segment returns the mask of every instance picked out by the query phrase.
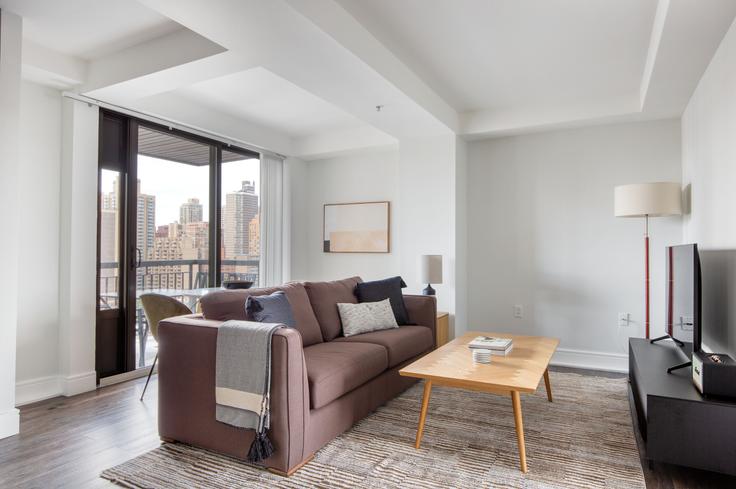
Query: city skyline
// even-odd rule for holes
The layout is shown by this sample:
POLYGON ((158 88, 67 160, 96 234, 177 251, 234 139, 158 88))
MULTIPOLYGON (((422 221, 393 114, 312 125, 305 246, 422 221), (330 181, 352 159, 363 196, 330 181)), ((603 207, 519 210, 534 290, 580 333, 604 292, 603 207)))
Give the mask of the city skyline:
MULTIPOLYGON (((208 201, 209 175, 204 183, 194 178, 205 173, 200 168, 148 157, 143 169, 155 165, 157 172, 141 171, 137 182, 136 229, 136 244, 144 267, 138 271, 137 287, 144 289, 166 287, 183 288, 200 287, 207 282, 207 262, 210 250, 208 201), (181 174, 158 183, 156 178, 162 178, 161 170, 182 169, 181 174), (203 198, 186 192, 196 192, 204 186, 208 188, 203 198), (166 264, 145 266, 146 261, 171 262, 166 264), (192 260, 199 263, 192 268, 192 260)), ((224 260, 257 260, 260 252, 260 199, 258 195, 257 174, 260 168, 258 160, 242 160, 222 165, 223 180, 228 182, 222 194, 222 230, 221 255, 224 260), (236 183, 234 178, 249 177, 236 183)), ((101 187, 100 256, 101 263, 113 263, 118 261, 120 195, 119 172, 104 170, 100 172, 101 187)), ((257 280, 258 266, 229 264, 222 267, 223 278, 257 280)), ((101 272, 101 290, 116 290, 118 286, 117 267, 105 267, 101 272)))
MULTIPOLYGON (((154 230, 160 226, 180 221, 180 205, 191 198, 198 199, 202 206, 202 214, 206 221, 209 214, 209 167, 189 165, 142 155, 138 155, 138 179, 140 183, 140 193, 147 195, 154 195, 156 199, 156 208, 154 230)), ((226 194, 241 190, 243 180, 254 182, 254 194, 260 197, 260 162, 256 159, 245 159, 222 164, 222 189, 221 208, 226 204, 226 194)), ((101 176, 101 192, 106 193, 114 191, 115 172, 103 172, 101 176)))

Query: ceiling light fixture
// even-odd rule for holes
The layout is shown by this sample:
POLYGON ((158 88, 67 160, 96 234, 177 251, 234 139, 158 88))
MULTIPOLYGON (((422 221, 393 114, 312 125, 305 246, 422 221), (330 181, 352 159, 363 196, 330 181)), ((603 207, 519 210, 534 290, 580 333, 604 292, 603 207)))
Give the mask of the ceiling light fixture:
POLYGON ((376 105, 375 107, 377 112, 381 112, 382 108, 383 110, 384 105, 376 105))

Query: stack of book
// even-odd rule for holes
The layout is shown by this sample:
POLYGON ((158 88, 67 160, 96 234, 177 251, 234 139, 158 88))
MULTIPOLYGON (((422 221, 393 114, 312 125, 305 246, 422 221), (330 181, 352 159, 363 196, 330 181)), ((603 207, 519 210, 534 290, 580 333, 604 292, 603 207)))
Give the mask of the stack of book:
POLYGON ((492 355, 506 355, 513 350, 513 341, 509 338, 501 338, 485 336, 478 336, 471 341, 468 346, 473 352, 474 361, 481 363, 490 363, 492 355))

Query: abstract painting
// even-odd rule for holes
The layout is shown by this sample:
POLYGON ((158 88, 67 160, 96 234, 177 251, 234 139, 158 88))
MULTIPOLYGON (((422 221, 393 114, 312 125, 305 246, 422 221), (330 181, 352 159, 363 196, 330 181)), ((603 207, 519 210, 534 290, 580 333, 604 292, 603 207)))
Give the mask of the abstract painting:
POLYGON ((390 249, 390 203, 385 200, 380 202, 368 202, 333 204, 324 204, 323 237, 323 251, 330 253, 388 253, 390 249))

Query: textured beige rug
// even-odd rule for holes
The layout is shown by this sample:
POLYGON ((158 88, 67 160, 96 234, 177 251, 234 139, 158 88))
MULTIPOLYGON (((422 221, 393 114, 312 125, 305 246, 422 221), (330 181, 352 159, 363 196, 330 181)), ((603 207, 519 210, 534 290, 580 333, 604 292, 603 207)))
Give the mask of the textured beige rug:
POLYGON ((551 379, 555 403, 547 403, 543 383, 535 395, 522 395, 529 473, 519 473, 515 430, 510 398, 483 393, 437 387, 433 391, 421 450, 415 450, 413 446, 422 390, 421 384, 413 387, 319 451, 313 461, 289 478, 281 477, 230 458, 180 444, 168 444, 104 472, 102 477, 125 487, 138 488, 332 487, 343 488, 367 487, 374 488, 412 487, 433 488, 464 487, 479 488, 646 488, 634 438, 628 404, 626 380, 552 372, 551 379))

